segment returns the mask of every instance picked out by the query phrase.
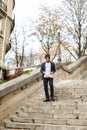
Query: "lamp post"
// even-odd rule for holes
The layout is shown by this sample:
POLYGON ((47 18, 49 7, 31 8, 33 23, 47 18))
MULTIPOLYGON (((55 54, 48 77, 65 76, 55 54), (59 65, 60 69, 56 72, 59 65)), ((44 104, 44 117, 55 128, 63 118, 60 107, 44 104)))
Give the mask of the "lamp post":
POLYGON ((60 35, 60 30, 57 30, 58 36, 58 62, 61 63, 61 47, 60 44, 61 46, 60 35))

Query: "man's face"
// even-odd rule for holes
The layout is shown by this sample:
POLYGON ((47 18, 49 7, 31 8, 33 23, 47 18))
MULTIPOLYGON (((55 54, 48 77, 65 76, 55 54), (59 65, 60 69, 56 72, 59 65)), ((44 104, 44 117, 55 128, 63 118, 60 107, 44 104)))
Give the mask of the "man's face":
POLYGON ((49 62, 50 60, 50 58, 48 57, 46 57, 46 61, 49 62))

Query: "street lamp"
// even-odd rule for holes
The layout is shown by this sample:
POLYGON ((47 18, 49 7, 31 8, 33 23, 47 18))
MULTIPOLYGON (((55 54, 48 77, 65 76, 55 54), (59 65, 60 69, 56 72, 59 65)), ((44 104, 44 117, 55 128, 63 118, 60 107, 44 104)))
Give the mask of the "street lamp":
POLYGON ((60 35, 60 30, 57 30, 58 38, 58 60, 60 64, 61 62, 61 49, 60 44, 61 46, 60 35))

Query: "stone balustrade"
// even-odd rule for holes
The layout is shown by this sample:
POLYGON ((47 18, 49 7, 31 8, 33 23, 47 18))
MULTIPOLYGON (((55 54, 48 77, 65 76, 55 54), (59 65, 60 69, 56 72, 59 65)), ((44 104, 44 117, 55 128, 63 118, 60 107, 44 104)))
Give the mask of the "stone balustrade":
POLYGON ((59 68, 57 74, 56 72, 56 77, 59 77, 56 79, 60 80, 71 79, 79 79, 84 71, 87 70, 87 56, 83 56, 83 57, 72 63, 67 66, 65 65, 61 65, 61 68, 59 68))

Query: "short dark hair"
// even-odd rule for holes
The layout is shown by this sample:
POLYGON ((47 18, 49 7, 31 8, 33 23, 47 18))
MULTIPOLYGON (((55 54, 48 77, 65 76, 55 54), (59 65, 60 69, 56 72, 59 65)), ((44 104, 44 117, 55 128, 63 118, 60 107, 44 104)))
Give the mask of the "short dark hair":
POLYGON ((50 54, 46 54, 45 57, 46 60, 47 56, 50 60, 50 54))

